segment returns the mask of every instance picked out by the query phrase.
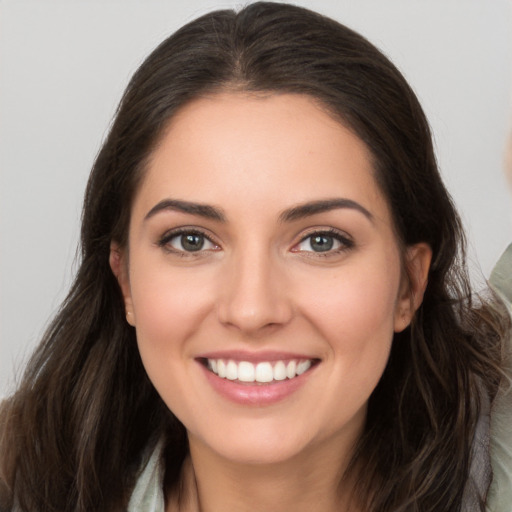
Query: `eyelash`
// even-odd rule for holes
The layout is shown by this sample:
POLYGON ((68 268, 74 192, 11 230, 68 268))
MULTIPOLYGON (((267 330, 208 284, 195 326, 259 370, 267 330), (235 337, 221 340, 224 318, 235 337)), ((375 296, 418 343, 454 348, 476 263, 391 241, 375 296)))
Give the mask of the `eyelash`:
MULTIPOLYGON (((300 241, 292 247, 292 252, 305 254, 310 253, 316 255, 313 257, 326 257, 342 253, 353 248, 355 244, 351 239, 334 228, 319 230, 313 231, 302 237, 300 241), (296 248, 309 239, 314 237, 323 237, 333 239, 339 243, 341 247, 334 249, 329 249, 325 251, 316 251, 312 250, 308 251, 296 248)), ((198 256, 202 254, 206 251, 210 251, 213 249, 200 249, 196 251, 189 251, 177 249, 169 245, 172 239, 185 235, 196 235, 202 237, 217 248, 220 246, 209 236, 201 230, 196 228, 192 228, 182 227, 165 233, 156 244, 166 251, 183 257, 198 256)))
POLYGON ((292 248, 292 252, 311 253, 315 255, 314 257, 327 257, 339 254, 354 248, 354 241, 344 234, 333 228, 313 231, 302 237, 298 244, 297 244, 292 248), (298 249, 294 249, 304 242, 315 237, 322 237, 331 238, 340 243, 340 247, 335 249, 330 249, 323 252, 321 251, 305 251, 298 249))
POLYGON ((212 244, 213 246, 218 247, 218 245, 212 238, 202 231, 196 228, 192 228, 182 227, 165 233, 156 244, 167 252, 175 254, 182 257, 198 256, 212 249, 200 249, 196 251, 189 251, 177 249, 170 245, 171 240, 180 236, 187 235, 194 235, 202 237, 206 241, 212 244))

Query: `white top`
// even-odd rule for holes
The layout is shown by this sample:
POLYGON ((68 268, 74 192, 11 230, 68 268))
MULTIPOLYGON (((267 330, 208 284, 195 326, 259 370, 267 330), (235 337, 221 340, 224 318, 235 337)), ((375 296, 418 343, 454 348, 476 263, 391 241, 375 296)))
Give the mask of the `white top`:
POLYGON ((129 503, 127 512, 164 512, 165 508, 165 504, 163 492, 163 482, 164 472, 162 456, 163 442, 158 443, 151 456, 142 470, 136 484, 129 503))

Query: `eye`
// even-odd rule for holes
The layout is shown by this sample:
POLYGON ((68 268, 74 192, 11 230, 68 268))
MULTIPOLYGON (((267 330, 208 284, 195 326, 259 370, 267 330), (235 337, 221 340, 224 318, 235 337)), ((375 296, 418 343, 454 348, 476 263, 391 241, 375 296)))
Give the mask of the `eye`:
POLYGON ((324 231, 312 233, 302 239, 291 251, 296 252, 332 253, 337 253, 353 247, 354 243, 347 237, 342 235, 336 231, 324 231))
POLYGON ((214 243, 202 232, 194 230, 175 230, 175 231, 168 233, 159 241, 158 245, 172 252, 189 253, 212 250, 216 250, 220 247, 214 243))

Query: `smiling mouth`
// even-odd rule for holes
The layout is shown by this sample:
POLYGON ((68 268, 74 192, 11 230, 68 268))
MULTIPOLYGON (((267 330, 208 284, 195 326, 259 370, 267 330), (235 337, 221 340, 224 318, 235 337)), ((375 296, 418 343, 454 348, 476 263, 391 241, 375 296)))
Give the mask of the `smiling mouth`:
POLYGON ((243 383, 268 384, 287 380, 291 380, 303 374, 320 361, 316 359, 294 359, 286 361, 281 360, 275 361, 263 361, 255 364, 248 361, 239 361, 220 359, 212 359, 208 358, 201 361, 208 370, 222 379, 243 383))

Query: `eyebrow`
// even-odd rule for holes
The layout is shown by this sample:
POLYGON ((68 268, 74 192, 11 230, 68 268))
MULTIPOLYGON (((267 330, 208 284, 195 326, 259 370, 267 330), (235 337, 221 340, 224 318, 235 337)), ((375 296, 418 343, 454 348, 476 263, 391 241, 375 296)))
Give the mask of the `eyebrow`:
MULTIPOLYGON (((374 218, 372 214, 364 207, 356 201, 345 198, 328 199, 313 201, 298 205, 283 211, 279 217, 279 222, 290 222, 321 213, 337 209, 342 209, 346 208, 358 211, 373 222, 374 218)), ((199 216, 205 218, 221 222, 226 222, 226 217, 224 213, 220 208, 205 204, 173 199, 165 199, 156 204, 146 215, 144 219, 145 221, 160 212, 168 210, 176 211, 199 216)))
POLYGON ((286 210, 281 213, 279 219, 282 222, 289 222, 301 219, 306 217, 336 209, 342 209, 346 208, 355 210, 361 213, 372 222, 374 221, 374 217, 367 209, 357 202, 353 200, 345 198, 334 198, 332 199, 328 199, 309 202, 301 204, 286 210))
POLYGON ((174 199, 165 199, 156 204, 145 216, 144 220, 148 219, 160 212, 168 210, 176 211, 190 214, 222 222, 226 222, 226 217, 222 210, 216 207, 204 204, 174 199))

